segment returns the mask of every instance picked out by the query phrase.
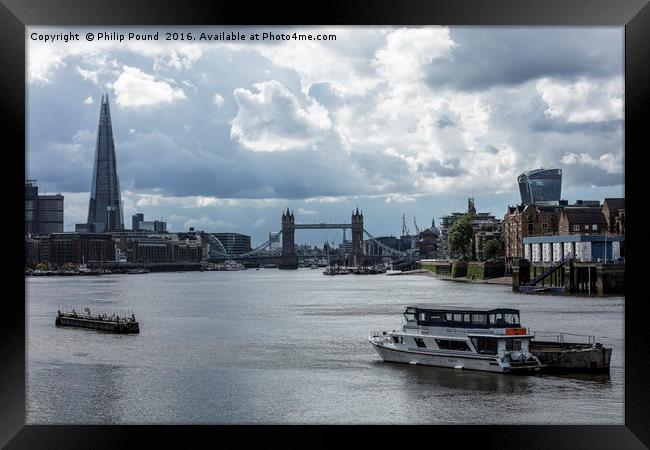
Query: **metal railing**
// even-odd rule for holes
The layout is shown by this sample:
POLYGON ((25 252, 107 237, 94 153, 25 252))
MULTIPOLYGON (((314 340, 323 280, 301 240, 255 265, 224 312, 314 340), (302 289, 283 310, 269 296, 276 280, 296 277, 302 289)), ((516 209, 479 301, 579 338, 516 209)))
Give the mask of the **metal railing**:
POLYGON ((573 254, 567 253, 563 258, 558 261, 554 262, 551 267, 535 278, 526 285, 534 286, 541 281, 550 275, 563 266, 572 259, 574 258, 573 254))
POLYGON ((593 335, 586 335, 571 333, 564 332, 558 333, 559 332, 536 331, 531 330, 529 334, 533 334, 533 340, 537 340, 539 338, 543 340, 549 341, 556 342, 560 344, 584 344, 593 345, 596 341, 596 337, 593 335), (581 338, 581 342, 576 342, 576 340, 567 340, 566 337, 568 336, 577 338, 581 338))

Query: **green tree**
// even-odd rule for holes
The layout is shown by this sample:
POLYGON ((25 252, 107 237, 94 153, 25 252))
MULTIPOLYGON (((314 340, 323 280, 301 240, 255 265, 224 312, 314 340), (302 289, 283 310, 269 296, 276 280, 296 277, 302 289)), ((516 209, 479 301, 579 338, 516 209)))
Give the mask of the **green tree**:
POLYGON ((469 215, 466 214, 454 222, 454 223, 450 228, 448 236, 448 246, 451 254, 460 254, 464 259, 467 255, 467 252, 472 241, 474 233, 473 227, 472 227, 469 215))
POLYGON ((486 259, 490 259, 495 258, 502 247, 502 242, 498 239, 490 239, 484 246, 484 254, 486 259))
POLYGON ((48 268, 47 264, 43 263, 39 263, 36 265, 36 269, 41 271, 45 271, 49 269, 48 268))

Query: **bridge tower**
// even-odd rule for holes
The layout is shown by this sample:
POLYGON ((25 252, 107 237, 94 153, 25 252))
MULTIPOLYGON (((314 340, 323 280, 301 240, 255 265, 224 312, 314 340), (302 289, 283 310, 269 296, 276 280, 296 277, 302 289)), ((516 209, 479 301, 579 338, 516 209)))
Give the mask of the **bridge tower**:
POLYGON ((364 261, 363 242, 363 232, 364 228, 363 223, 363 214, 359 212, 358 208, 353 212, 351 221, 352 237, 352 262, 354 266, 363 265, 364 261))
POLYGON ((297 258, 295 254, 294 234, 295 230, 295 221, 293 213, 287 208, 286 212, 283 212, 282 217, 282 258, 278 268, 283 269, 297 269, 298 265, 297 258))

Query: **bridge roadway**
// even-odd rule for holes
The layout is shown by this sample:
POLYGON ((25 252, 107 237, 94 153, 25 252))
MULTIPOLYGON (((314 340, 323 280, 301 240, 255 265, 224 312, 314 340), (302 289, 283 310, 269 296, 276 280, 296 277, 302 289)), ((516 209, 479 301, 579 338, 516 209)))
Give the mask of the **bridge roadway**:
POLYGON ((319 224, 294 224, 292 227, 295 229, 351 229, 353 224, 335 224, 321 223, 319 224))

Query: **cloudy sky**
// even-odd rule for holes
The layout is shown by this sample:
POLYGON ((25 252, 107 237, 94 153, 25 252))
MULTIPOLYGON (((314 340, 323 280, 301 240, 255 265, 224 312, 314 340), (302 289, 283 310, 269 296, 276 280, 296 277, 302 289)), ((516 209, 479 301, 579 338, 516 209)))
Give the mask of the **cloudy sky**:
MULTIPOLYGON (((192 226, 209 231, 234 231, 253 235, 253 245, 264 242, 270 231, 279 231, 281 210, 290 207, 300 223, 347 221, 357 204, 364 212, 366 229, 374 235, 400 234, 403 213, 412 231, 414 215, 422 228, 450 211, 465 211, 468 196, 475 196, 477 209, 502 217, 508 205, 520 201, 515 177, 522 171, 542 166, 563 168, 563 197, 569 200, 624 196, 623 117, 623 28, 457 27, 386 28, 367 27, 317 28, 104 28, 98 29, 29 27, 27 34, 28 123, 27 178, 37 179, 40 191, 65 195, 65 230, 86 220, 101 95, 109 93, 126 226, 134 212, 143 212, 146 219, 167 219, 169 230, 180 231, 192 226), (171 41, 145 42, 85 41, 86 31, 158 33, 162 39, 165 31, 210 32, 336 34, 336 41, 171 41), (30 40, 31 33, 51 33, 79 32, 83 41, 50 43, 30 40)), ((341 231, 298 231, 297 242, 341 241, 341 231)))

